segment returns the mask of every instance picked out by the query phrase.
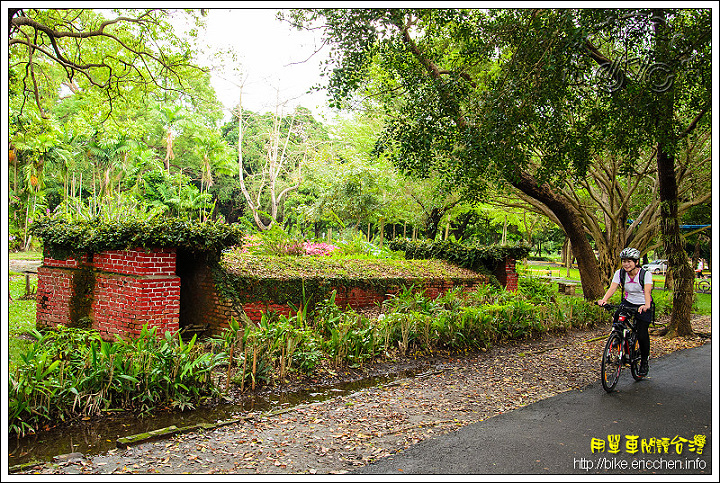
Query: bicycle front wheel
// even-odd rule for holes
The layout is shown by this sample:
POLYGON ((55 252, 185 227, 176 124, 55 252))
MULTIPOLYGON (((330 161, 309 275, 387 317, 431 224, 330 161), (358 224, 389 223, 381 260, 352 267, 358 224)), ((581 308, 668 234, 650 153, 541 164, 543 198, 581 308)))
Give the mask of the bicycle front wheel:
POLYGON ((640 375, 639 371, 641 360, 641 355, 639 347, 639 341, 635 340, 634 345, 631 351, 630 368, 632 376, 636 381, 642 380, 644 376, 640 375))
POLYGON ((710 283, 706 280, 702 280, 697 283, 698 291, 702 293, 706 294, 711 292, 711 287, 710 283))
POLYGON ((602 355, 601 376, 602 387, 609 393, 613 391, 619 379, 622 366, 622 339, 617 333, 613 332, 608 338, 602 355))

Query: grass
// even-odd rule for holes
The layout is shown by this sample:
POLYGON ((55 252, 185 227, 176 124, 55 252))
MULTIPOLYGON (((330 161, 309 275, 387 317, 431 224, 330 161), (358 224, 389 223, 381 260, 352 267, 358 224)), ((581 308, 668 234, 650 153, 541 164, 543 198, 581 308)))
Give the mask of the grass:
MULTIPOLYGON (((530 276, 545 275, 544 270, 550 270, 553 277, 567 278, 569 280, 580 282, 579 269, 570 267, 569 276, 567 276, 567 269, 552 262, 537 262, 537 263, 525 265, 517 264, 517 268, 518 273, 530 276), (529 270, 536 270, 534 272, 529 270)), ((695 293, 696 298, 692 309, 692 313, 700 315, 711 315, 712 307, 711 294, 695 293)), ((660 274, 653 274, 654 285, 656 289, 662 289, 665 284, 665 276, 660 274)), ((582 293, 581 287, 578 287, 580 293, 582 293)), ((557 282, 553 285, 557 288, 557 282)))
MULTIPOLYGON (((15 366, 14 361, 18 360, 19 354, 28 350, 31 345, 32 341, 21 336, 25 334, 36 327, 36 302, 34 296, 27 299, 23 298, 26 292, 26 280, 24 274, 14 272, 10 272, 8 288, 12 299, 8 304, 8 342, 9 370, 14 370, 15 366)), ((35 291, 37 287, 37 277, 33 275, 30 276, 31 286, 31 290, 35 291)))
POLYGON ((692 312, 697 314, 704 315, 711 315, 712 311, 712 305, 711 294, 696 294, 696 298, 692 308, 692 312))
MULTIPOLYGON (((518 263, 516 268, 519 273, 530 275, 545 275, 549 269, 551 276, 579 282, 580 278, 579 269, 571 267, 568 275, 567 269, 563 266, 559 266, 553 262, 536 262, 536 263, 525 265, 518 263)), ((665 284, 665 276, 661 274, 653 274, 653 280, 655 288, 662 288, 665 284)), ((706 270, 703 273, 709 276, 710 272, 706 270)))
POLYGON ((9 259, 16 260, 43 260, 43 251, 37 251, 29 250, 27 251, 9 252, 9 259))

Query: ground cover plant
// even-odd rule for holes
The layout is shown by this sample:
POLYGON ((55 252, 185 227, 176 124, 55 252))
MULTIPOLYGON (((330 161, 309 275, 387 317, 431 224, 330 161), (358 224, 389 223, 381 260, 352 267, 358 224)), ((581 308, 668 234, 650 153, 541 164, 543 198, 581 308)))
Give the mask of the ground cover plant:
POLYGON ((9 272, 8 277, 8 289, 10 299, 8 305, 8 336, 9 370, 13 371, 19 353, 27 349, 32 342, 26 334, 35 327, 36 317, 36 303, 34 293, 37 288, 37 277, 15 272, 9 272))
POLYGON ((166 333, 164 337, 157 337, 154 328, 144 327, 137 338, 110 342, 102 340, 96 331, 58 326, 55 330, 42 333, 32 330, 35 341, 28 350, 21 353, 16 369, 8 374, 8 406, 10 433, 23 434, 80 417, 100 414, 104 410, 121 408, 142 412, 150 411, 163 406, 182 410, 194 407, 206 397, 216 394, 216 386, 211 379, 211 372, 224 357, 201 349, 194 339, 184 343, 180 336, 166 333))

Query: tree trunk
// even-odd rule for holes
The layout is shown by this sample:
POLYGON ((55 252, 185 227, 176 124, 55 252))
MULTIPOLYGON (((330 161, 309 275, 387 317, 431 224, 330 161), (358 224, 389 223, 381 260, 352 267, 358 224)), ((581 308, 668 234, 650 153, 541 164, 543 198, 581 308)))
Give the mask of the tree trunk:
POLYGON ((604 293, 600 280, 598 264, 595 254, 586 236, 585 230, 581 219, 570 204, 564 199, 558 196, 554 190, 547 184, 539 185, 533 177, 526 173, 521 173, 519 178, 512 182, 514 186, 524 193, 542 202, 554 213, 571 242, 572 249, 577 260, 584 298, 589 301, 601 299, 604 293))
POLYGON ((566 278, 568 278, 569 280, 570 275, 570 271, 572 264, 573 255, 572 254, 572 244, 570 241, 568 244, 565 263, 566 265, 566 278))
POLYGON ((438 227, 445 210, 437 208, 433 208, 426 218, 425 223, 425 235, 427 239, 431 240, 435 240, 439 229, 438 227))
MULTIPOLYGON (((674 87, 672 83, 666 90, 657 93, 657 99, 654 107, 655 119, 659 139, 657 148, 658 185, 660 203, 661 227, 662 238, 674 286, 673 297, 673 308, 670 321, 665 331, 665 337, 687 336, 693 334, 690 318, 693 301, 694 270, 689 264, 683 237, 680 232, 678 214, 678 194, 675 170, 675 156, 672 148, 677 140, 673 125, 674 87)), ((663 9, 657 9, 654 13, 657 58, 660 63, 670 57, 665 18, 663 9)))
POLYGON ((669 275, 672 281, 673 291, 673 308, 670 322, 666 328, 664 335, 671 338, 678 336, 688 336, 694 334, 690 322, 693 299, 694 272, 688 261, 685 251, 683 238, 680 232, 677 214, 677 193, 674 170, 674 157, 665 152, 662 146, 658 146, 659 193, 661 201, 661 230, 665 251, 668 255, 669 275))

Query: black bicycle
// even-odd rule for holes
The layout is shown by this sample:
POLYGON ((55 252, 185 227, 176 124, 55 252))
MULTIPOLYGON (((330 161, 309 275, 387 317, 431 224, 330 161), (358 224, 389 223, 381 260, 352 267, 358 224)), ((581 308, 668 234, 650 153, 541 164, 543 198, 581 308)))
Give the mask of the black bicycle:
POLYGON ((629 365, 632 376, 637 381, 644 378, 639 372, 641 360, 641 355, 637 338, 635 317, 638 313, 636 309, 620 305, 606 304, 601 307, 611 312, 618 311, 618 320, 614 322, 612 330, 608 338, 602 355, 601 378, 603 388, 609 393, 613 391, 619 379, 621 371, 624 366, 629 365))

